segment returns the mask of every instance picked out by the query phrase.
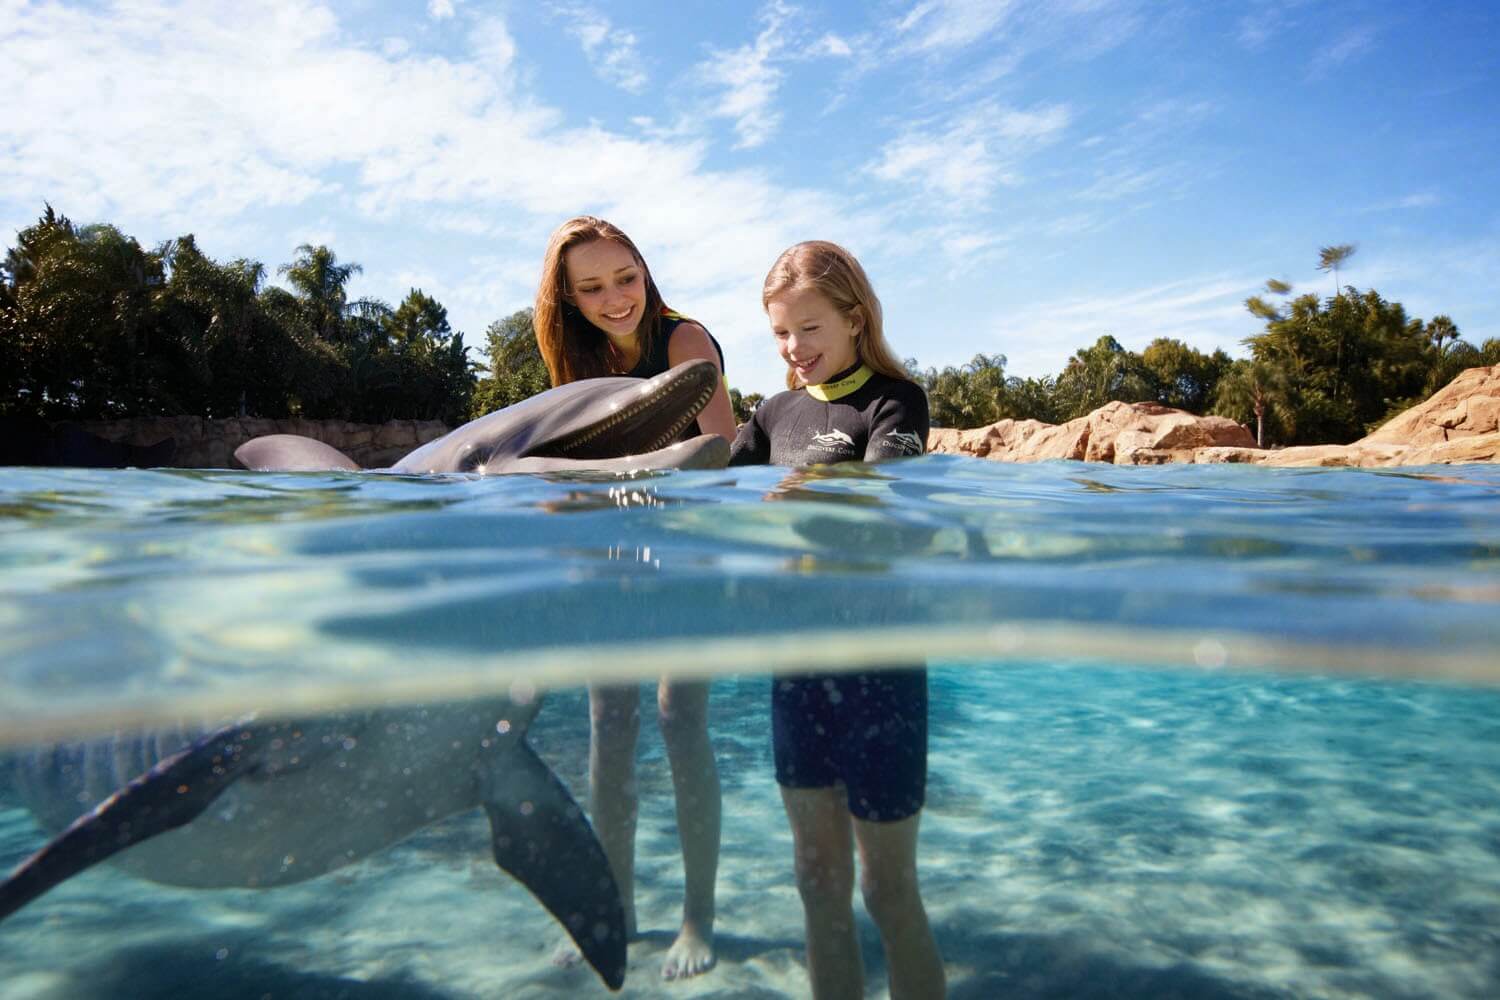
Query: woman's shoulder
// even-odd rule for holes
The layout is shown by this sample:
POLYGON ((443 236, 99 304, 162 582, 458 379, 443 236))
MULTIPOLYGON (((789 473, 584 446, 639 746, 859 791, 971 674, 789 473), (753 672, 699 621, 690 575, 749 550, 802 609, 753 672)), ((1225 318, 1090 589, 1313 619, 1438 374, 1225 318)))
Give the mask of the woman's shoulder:
POLYGON ((724 366, 723 353, 717 342, 701 323, 669 311, 663 314, 663 332, 667 342, 668 362, 674 365, 697 357, 715 361, 722 370, 724 366))

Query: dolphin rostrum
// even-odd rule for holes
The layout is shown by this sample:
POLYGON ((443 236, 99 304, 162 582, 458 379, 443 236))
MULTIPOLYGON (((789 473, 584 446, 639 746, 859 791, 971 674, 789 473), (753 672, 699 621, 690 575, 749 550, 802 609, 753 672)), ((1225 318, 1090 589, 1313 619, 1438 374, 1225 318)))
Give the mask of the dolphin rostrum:
MULTIPOLYGON (((406 455, 389 470, 404 473, 473 472, 484 474, 560 471, 579 469, 610 471, 675 468, 719 468, 727 464, 729 443, 714 435, 700 435, 684 442, 677 440, 711 398, 721 378, 709 361, 694 359, 650 379, 611 377, 587 379, 560 386, 472 421, 406 455)), ((307 437, 279 434, 255 438, 236 448, 235 457, 248 469, 290 471, 360 470, 358 464, 331 446, 307 437)))
POLYGON ((12 766, 19 796, 42 825, 62 831, 0 883, 0 921, 72 875, 110 857, 124 869, 154 881, 188 887, 270 887, 303 881, 375 853, 443 817, 481 805, 489 816, 493 854, 499 866, 521 881, 563 926, 610 989, 621 987, 627 966, 624 906, 600 843, 567 790, 524 740, 539 701, 491 697, 467 702, 373 710, 297 721, 241 721, 192 738, 179 729, 52 747, 16 758, 12 766), (76 819, 80 803, 99 802, 76 819))

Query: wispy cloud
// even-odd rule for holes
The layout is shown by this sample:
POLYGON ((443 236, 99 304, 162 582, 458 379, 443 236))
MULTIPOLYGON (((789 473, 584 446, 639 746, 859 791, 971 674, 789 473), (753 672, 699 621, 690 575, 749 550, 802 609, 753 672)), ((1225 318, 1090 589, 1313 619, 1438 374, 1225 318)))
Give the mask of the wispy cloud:
POLYGON ((1012 16, 1017 5, 1013 0, 921 0, 896 21, 895 30, 903 49, 920 52, 933 52, 967 46, 987 37, 1001 26, 1012 16))
POLYGON ((699 75, 710 85, 721 88, 721 95, 710 112, 711 116, 732 119, 738 140, 735 149, 750 149, 764 144, 779 126, 782 117, 773 105, 784 74, 772 63, 787 45, 783 33, 795 10, 779 0, 762 9, 760 17, 763 27, 754 42, 732 50, 712 52, 709 58, 698 66, 699 75))
POLYGON ((1059 345, 1085 346, 1105 335, 1115 336, 1127 349, 1140 350, 1157 337, 1170 337, 1207 352, 1223 345, 1225 329, 1243 329, 1245 336, 1255 332, 1255 322, 1244 309, 1243 299, 1257 285, 1257 279, 1220 273, 1198 276, 1102 296, 1033 302, 1013 312, 987 339, 1009 359, 1011 369, 1018 375, 1037 376, 1059 372, 1059 345))
POLYGON ((1387 212, 1395 210, 1406 210, 1427 208, 1437 206, 1441 200, 1437 194, 1431 191, 1424 191, 1389 200, 1379 202, 1367 206, 1360 211, 1367 213, 1374 213, 1387 212))
POLYGON ((1019 184, 1018 166, 1027 154, 1056 140, 1069 124, 1070 110, 1064 105, 1045 106, 1032 110, 1017 110, 988 102, 959 111, 941 122, 913 128, 881 148, 879 157, 866 166, 868 173, 883 181, 909 184, 944 203, 955 212, 987 199, 997 186, 1019 184))
POLYGON ((650 80, 644 69, 636 35, 631 31, 615 26, 607 16, 595 8, 582 4, 551 4, 549 10, 564 21, 567 33, 579 41, 592 68, 599 77, 631 93, 642 93, 650 80))
POLYGON ((1160 186, 1171 176, 1171 170, 1166 167, 1129 168, 1100 175, 1091 184, 1075 193, 1074 197, 1081 200, 1106 202, 1138 197, 1147 191, 1160 186))
POLYGON ((1250 0, 1248 12, 1242 15, 1236 23, 1237 40, 1241 46, 1252 51, 1258 51, 1275 42, 1290 38, 1302 22, 1302 11, 1310 6, 1312 0, 1250 0))
POLYGON ((454 0, 428 0, 427 9, 429 16, 438 20, 452 18, 455 13, 455 5, 454 0))
POLYGON ((1314 54, 1309 69, 1309 78, 1315 80, 1323 77, 1374 49, 1377 32, 1373 26, 1365 25, 1347 29, 1331 43, 1314 54))

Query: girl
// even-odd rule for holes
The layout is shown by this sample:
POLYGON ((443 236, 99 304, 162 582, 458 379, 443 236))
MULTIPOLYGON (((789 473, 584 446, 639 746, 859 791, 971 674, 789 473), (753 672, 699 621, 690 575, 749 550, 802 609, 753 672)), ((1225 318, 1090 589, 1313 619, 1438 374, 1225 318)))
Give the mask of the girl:
MULTIPOLYGON (((809 975, 816 1000, 862 997, 864 976, 852 909, 854 847, 859 850, 862 896, 880 934, 887 959, 891 1000, 943 997, 946 976, 919 893, 915 846, 926 778, 927 683, 924 667, 875 672, 781 677, 774 681, 772 706, 775 767, 793 836, 798 887, 804 905, 809 975)), ((884 341, 880 304, 861 266, 848 251, 830 242, 814 241, 794 245, 778 258, 764 282, 762 299, 780 355, 788 365, 787 390, 761 405, 741 429, 732 449, 730 464, 797 465, 852 460, 872 461, 923 452, 928 429, 928 401, 884 341)))
MULTIPOLYGON (((546 250, 533 318, 539 348, 555 387, 583 378, 613 375, 651 377, 687 360, 704 357, 722 370, 722 351, 703 327, 667 308, 636 245, 620 229, 601 219, 583 216, 568 220, 553 233, 546 250)), ((667 980, 695 975, 712 967, 715 883, 720 841, 721 791, 707 726, 708 683, 661 679, 657 688, 658 717, 671 768, 685 876, 683 916, 680 931, 663 964, 662 973, 667 980)), ((624 900, 628 933, 636 933, 633 881, 637 801, 634 769, 639 723, 639 695, 635 686, 590 685, 590 798, 593 821, 624 900)), ((723 381, 698 419, 699 431, 734 438, 735 422, 723 381)), ((562 962, 578 960, 567 947, 558 956, 562 962)))

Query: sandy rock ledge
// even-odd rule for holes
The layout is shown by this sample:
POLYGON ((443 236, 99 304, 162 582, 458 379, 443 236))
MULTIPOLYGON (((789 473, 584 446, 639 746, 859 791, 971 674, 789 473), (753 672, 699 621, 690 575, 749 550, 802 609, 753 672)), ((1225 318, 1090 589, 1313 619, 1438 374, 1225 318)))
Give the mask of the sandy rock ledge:
POLYGON ((1317 445, 1268 450, 1258 448, 1249 429, 1227 418, 1196 415, 1156 404, 1111 402, 1083 417, 1056 426, 1033 420, 1002 420, 986 427, 964 430, 936 428, 929 433, 928 451, 1018 462, 1069 459, 1129 465, 1176 463, 1238 463, 1290 467, 1365 467, 1500 462, 1500 366, 1469 368, 1428 400, 1400 414, 1363 439, 1348 445, 1317 445))

